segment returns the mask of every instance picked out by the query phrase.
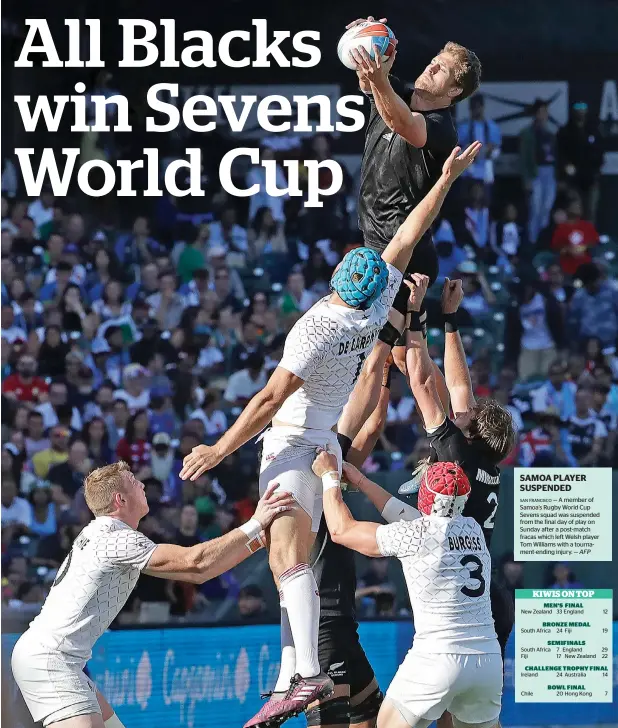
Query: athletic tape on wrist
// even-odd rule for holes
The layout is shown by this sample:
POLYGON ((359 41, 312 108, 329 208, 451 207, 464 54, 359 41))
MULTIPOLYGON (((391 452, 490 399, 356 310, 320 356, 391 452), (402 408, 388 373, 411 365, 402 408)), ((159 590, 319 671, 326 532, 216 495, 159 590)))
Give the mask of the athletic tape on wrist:
POLYGON ((444 331, 448 333, 453 333, 458 331, 457 312, 452 313, 444 313, 444 331))
POLYGON ((257 519, 253 518, 239 527, 247 536, 248 538, 246 546, 250 553, 254 553, 265 546, 264 542, 261 535, 263 528, 260 522, 257 519))
POLYGON ((427 335, 427 314, 424 310, 422 311, 413 311, 407 312, 410 314, 411 320, 410 318, 409 330, 413 332, 421 332, 424 339, 426 339, 427 335))
POLYGON ((340 476, 337 471, 329 471, 322 475, 323 491, 324 493, 331 489, 336 487, 341 488, 340 476))
POLYGON ((387 321, 384 325, 379 334, 378 339, 392 348, 395 346, 401 335, 401 333, 394 325, 387 321))

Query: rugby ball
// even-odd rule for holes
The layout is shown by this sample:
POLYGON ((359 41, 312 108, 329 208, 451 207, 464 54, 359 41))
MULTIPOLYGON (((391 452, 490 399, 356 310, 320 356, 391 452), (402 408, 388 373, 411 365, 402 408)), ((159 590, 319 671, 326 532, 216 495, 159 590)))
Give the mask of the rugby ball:
POLYGON ((383 23, 372 21, 366 21, 351 28, 345 32, 339 40, 337 50, 338 56, 343 65, 352 70, 356 69, 349 55, 349 50, 359 47, 364 47, 373 60, 375 45, 378 49, 384 61, 391 56, 397 43, 395 36, 391 29, 383 23))

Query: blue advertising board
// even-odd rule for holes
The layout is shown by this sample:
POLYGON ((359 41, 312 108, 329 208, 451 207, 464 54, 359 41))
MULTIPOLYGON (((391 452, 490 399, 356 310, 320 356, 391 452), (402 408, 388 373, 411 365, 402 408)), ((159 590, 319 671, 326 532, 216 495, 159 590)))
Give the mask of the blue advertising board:
MULTIPOLYGON (((242 726, 261 706, 260 694, 272 689, 279 668, 279 629, 275 624, 227 627, 125 630, 106 633, 98 642, 88 668, 90 675, 115 708, 122 721, 132 728, 196 728, 200 726, 242 726)), ((502 719, 502 726, 577 725, 618 724, 618 624, 614 622, 614 691, 612 704, 514 704, 514 641, 512 637, 507 649, 502 719)), ((382 688, 386 689, 412 641, 413 627, 408 621, 366 622, 360 625, 361 640, 382 688)), ((17 635, 2 635, 3 660, 8 658, 17 635)), ((304 719, 298 718, 286 724, 293 728, 305 725, 304 719)))

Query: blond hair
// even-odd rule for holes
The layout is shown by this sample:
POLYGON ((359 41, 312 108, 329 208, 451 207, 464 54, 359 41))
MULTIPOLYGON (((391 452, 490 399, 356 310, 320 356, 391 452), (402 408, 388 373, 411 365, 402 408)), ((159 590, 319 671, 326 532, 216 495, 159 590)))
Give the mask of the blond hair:
POLYGON ((125 491, 124 474, 132 472, 130 467, 124 460, 94 470, 84 479, 84 496, 87 505, 95 517, 110 514, 114 509, 114 494, 125 491))
POLYGON ((454 103, 458 103, 468 97, 478 89, 480 83, 481 73, 481 64, 479 58, 474 52, 455 42, 449 41, 440 52, 447 53, 453 57, 456 61, 455 74, 455 82, 462 90, 460 94, 454 98, 454 103))
POLYGON ((515 446, 517 437, 513 419, 509 411, 493 399, 483 399, 478 402, 476 415, 470 425, 470 438, 482 440, 490 451, 495 455, 497 464, 505 459, 511 452, 515 446))

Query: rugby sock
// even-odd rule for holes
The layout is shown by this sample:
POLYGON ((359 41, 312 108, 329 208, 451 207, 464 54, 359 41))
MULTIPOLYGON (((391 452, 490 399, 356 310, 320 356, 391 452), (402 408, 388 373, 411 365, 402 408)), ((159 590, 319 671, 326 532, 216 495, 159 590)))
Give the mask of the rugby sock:
POLYGON ((274 692, 278 693, 287 691, 290 685, 291 680, 296 671, 296 652, 292 636, 288 613, 284 598, 282 592, 280 592, 281 626, 281 655, 280 670, 277 681, 274 688, 274 692))
POLYGON ((317 584, 312 571, 308 564, 303 563, 289 569, 281 575, 280 580, 281 591, 283 594, 296 653, 296 664, 295 671, 303 677, 312 677, 318 675, 320 671, 318 656, 318 639, 320 604, 319 594, 317 584))

